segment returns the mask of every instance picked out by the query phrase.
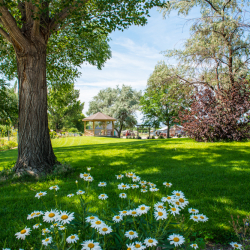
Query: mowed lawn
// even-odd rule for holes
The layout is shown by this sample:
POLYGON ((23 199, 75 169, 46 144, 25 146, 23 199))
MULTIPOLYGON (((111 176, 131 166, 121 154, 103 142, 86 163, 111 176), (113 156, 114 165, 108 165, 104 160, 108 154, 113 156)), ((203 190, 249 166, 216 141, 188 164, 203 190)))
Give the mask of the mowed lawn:
MULTIPOLYGON (((143 140, 89 137, 72 137, 53 140, 53 147, 58 160, 68 162, 74 167, 75 171, 66 177, 49 178, 38 181, 17 181, 13 182, 0 181, 0 249, 6 241, 6 247, 22 247, 15 238, 14 234, 27 225, 27 215, 35 210, 44 210, 42 202, 34 197, 37 191, 47 191, 51 185, 57 184, 61 187, 58 199, 64 209, 73 209, 74 205, 70 200, 65 198, 75 187, 75 180, 79 178, 79 173, 86 172, 86 167, 92 167, 91 174, 95 179, 93 185, 98 189, 97 185, 99 181, 106 181, 112 183, 115 179, 115 175, 132 171, 145 180, 155 183, 160 188, 159 199, 166 195, 167 190, 162 187, 162 183, 166 181, 173 184, 171 190, 182 190, 190 203, 189 207, 196 208, 209 217, 209 221, 205 223, 200 223, 195 226, 195 231, 207 239, 217 242, 230 242, 232 230, 229 223, 231 215, 243 217, 250 214, 250 142, 214 143, 198 143, 188 139, 143 140)), ((17 157, 17 149, 0 152, 0 170, 14 164, 17 157)), ((111 192, 114 187, 110 185, 106 192, 111 192)), ((115 206, 116 198, 109 200, 115 206)), ((188 215, 186 208, 184 214, 188 215)))

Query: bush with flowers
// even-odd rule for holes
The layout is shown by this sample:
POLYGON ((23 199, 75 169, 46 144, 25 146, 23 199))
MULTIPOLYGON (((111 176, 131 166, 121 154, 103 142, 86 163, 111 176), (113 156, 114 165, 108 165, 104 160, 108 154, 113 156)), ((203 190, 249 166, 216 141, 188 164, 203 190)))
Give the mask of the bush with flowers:
POLYGON ((202 223, 208 221, 207 217, 194 208, 187 208, 189 202, 182 191, 175 190, 171 192, 172 184, 167 182, 163 182, 163 186, 166 190, 166 196, 161 198, 157 195, 160 188, 153 183, 143 180, 138 176, 133 173, 129 173, 116 175, 117 185, 117 208, 113 208, 109 207, 109 195, 105 192, 105 188, 110 184, 105 181, 95 184, 94 177, 90 175, 91 168, 87 168, 88 172, 80 174, 80 179, 76 181, 76 189, 65 197, 69 203, 74 195, 79 199, 77 212, 60 210, 60 205, 57 200, 57 193, 61 191, 58 185, 51 186, 48 191, 40 191, 34 196, 44 204, 44 211, 30 211, 27 217, 27 226, 21 229, 15 234, 16 238, 20 240, 20 246, 32 249, 53 249, 62 250, 71 249, 94 250, 106 249, 110 250, 115 249, 139 250, 146 249, 155 249, 158 247, 163 247, 163 249, 196 249, 204 247, 204 242, 200 239, 194 239, 191 228, 193 223, 202 223), (89 211, 92 205, 97 202, 98 198, 102 203, 102 210, 94 214, 89 211), (98 185, 100 192, 97 197, 93 198, 92 185, 98 185), (52 197, 55 201, 54 207, 47 207, 46 200, 52 197), (181 214, 186 208, 191 217, 186 221, 181 214), (28 238, 32 236, 36 238, 37 245, 31 245, 28 238), (147 204, 139 204, 142 197, 146 198, 147 204))

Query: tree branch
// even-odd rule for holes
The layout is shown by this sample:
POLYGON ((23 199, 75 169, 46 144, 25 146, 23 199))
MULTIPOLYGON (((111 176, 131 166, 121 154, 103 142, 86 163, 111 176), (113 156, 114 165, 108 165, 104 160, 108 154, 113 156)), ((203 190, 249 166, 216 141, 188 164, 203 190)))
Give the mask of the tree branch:
MULTIPOLYGON (((39 7, 35 6, 34 11, 34 18, 35 18, 32 29, 31 34, 33 37, 38 36, 39 36, 40 30, 40 20, 39 7)), ((39 5, 39 1, 36 1, 36 4, 39 5)))
POLYGON ((206 0, 204 1, 207 2, 212 8, 213 9, 218 13, 221 14, 214 6, 210 1, 206 0))
POLYGON ((11 40, 9 34, 6 32, 0 27, 0 33, 7 41, 11 43, 11 40))

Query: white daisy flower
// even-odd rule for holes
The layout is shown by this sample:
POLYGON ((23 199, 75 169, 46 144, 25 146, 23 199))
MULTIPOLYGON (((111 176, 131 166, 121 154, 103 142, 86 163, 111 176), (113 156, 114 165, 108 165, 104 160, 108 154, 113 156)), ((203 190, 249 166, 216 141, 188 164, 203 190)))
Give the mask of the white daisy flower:
POLYGON ((237 243, 238 242, 231 242, 230 244, 233 248, 234 249, 242 249, 242 245, 237 243))
POLYGON ((89 176, 91 174, 87 173, 84 172, 84 174, 80 173, 80 178, 84 179, 85 178, 89 176))
POLYGON ((109 197, 105 194, 101 194, 97 197, 102 200, 105 200, 109 197))
POLYGON ((91 227, 97 229, 105 225, 106 224, 102 221, 100 220, 96 220, 91 222, 91 227))
POLYGON ((50 222, 48 223, 55 221, 55 220, 59 214, 57 210, 55 209, 56 210, 51 209, 51 211, 46 211, 43 217, 43 221, 46 222, 50 222))
POLYGON ((40 197, 44 196, 48 193, 47 192, 43 192, 41 191, 34 196, 37 197, 39 200, 40 198, 40 197))
POLYGON ((49 237, 43 240, 42 241, 42 245, 49 246, 47 245, 52 243, 52 237, 49 237))
POLYGON ((121 174, 120 175, 116 175, 117 179, 121 179, 125 176, 121 174))
POLYGON ((70 213, 65 211, 60 211, 60 214, 56 216, 56 221, 58 221, 63 224, 67 224, 65 223, 69 224, 74 218, 74 213, 70 213))
POLYGON ((127 250, 134 250, 135 248, 133 247, 135 247, 134 243, 129 243, 131 244, 126 244, 127 248, 127 250))
POLYGON ((149 186, 152 187, 156 187, 156 184, 152 183, 150 183, 149 186))
POLYGON ((134 182, 140 181, 140 177, 136 176, 133 176, 132 179, 133 183, 134 182))
POLYGON ((87 171, 90 171, 91 169, 91 167, 87 167, 87 171))
POLYGON ((173 234, 171 235, 170 235, 168 239, 170 242, 170 244, 174 244, 175 246, 176 247, 184 243, 185 242, 185 238, 182 236, 178 234, 173 234))
POLYGON ((101 182, 97 185, 100 187, 106 187, 107 183, 105 182, 101 182))
POLYGON ((135 243, 134 249, 138 250, 142 250, 146 248, 146 246, 145 246, 140 242, 135 242, 134 245, 135 243))
POLYGON ((15 234, 17 239, 20 239, 25 240, 26 236, 30 234, 31 229, 26 227, 24 229, 19 232, 15 234))
POLYGON ((84 241, 81 245, 83 246, 81 250, 101 250, 101 248, 98 242, 94 242, 93 240, 86 240, 88 241, 84 241))
POLYGON ((131 188, 134 189, 140 188, 139 187, 139 185, 133 184, 131 184, 131 188))
POLYGON ((146 189, 141 189, 141 192, 144 193, 148 192, 148 190, 146 189))
POLYGON ((168 197, 164 197, 160 200, 163 202, 166 202, 171 203, 174 199, 174 197, 172 196, 166 196, 168 197))
POLYGON ((180 209, 182 205, 181 204, 178 199, 174 199, 176 200, 172 200, 171 203, 173 205, 176 207, 180 207, 180 209))
POLYGON ((143 204, 141 205, 136 209, 139 214, 141 215, 142 214, 146 214, 150 209, 150 207, 143 204))
POLYGON ((129 215, 129 212, 125 210, 121 211, 119 211, 120 215, 124 216, 129 215))
POLYGON ((130 178, 131 178, 136 175, 132 172, 129 173, 126 173, 126 176, 130 178))
POLYGON ((156 220, 161 220, 159 219, 163 220, 167 218, 167 214, 166 210, 162 209, 158 209, 160 210, 154 212, 154 217, 155 215, 156 220))
POLYGON ((3 248, 3 250, 12 250, 9 248, 3 248))
POLYGON ((79 190, 78 190, 76 194, 79 195, 81 195, 85 193, 85 191, 79 190))
POLYGON ((117 223, 123 220, 123 217, 120 215, 115 215, 112 219, 113 221, 117 223))
POLYGON ((75 182, 77 185, 78 181, 78 180, 76 180, 75 182))
POLYGON ((55 223, 51 225, 50 228, 59 227, 61 225, 57 223, 55 223))
POLYGON ((138 237, 138 233, 132 230, 128 231, 125 233, 125 236, 131 240, 138 237))
POLYGON ((169 212, 175 216, 176 214, 180 214, 180 209, 177 207, 171 207, 170 205, 170 209, 167 211, 171 211, 169 212))
POLYGON ((90 216, 85 219, 87 223, 88 222, 92 222, 96 220, 99 220, 99 218, 95 216, 90 216))
POLYGON ((68 238, 67 236, 66 242, 69 243, 77 243, 77 242, 79 239, 78 235, 74 234, 70 235, 68 238))
POLYGON ((152 238, 147 238, 144 240, 144 244, 145 243, 147 247, 157 246, 158 242, 156 239, 152 238))
POLYGON ((208 221, 208 217, 206 217, 206 216, 202 214, 198 214, 197 216, 199 217, 199 221, 204 222, 208 221))
POLYGON ((181 209, 182 208, 186 207, 189 203, 189 202, 186 198, 182 197, 184 198, 179 198, 178 200, 180 204, 181 209))
POLYGON ((166 187, 169 187, 169 189, 172 185, 172 183, 165 182, 162 184, 166 187))
POLYGON ((59 190, 59 186, 57 185, 53 185, 55 186, 52 186, 48 189, 52 190, 56 190, 55 191, 59 190))
POLYGON ((159 189, 155 187, 151 187, 149 190, 152 192, 160 191, 159 190, 159 189))
POLYGON ((144 185, 148 184, 147 183, 147 181, 140 181, 139 184, 144 185))
POLYGON ((111 233, 113 231, 112 228, 106 225, 102 225, 102 226, 98 228, 99 233, 103 235, 105 235, 111 233))
POLYGON ((43 228, 42 231, 42 235, 47 235, 45 234, 50 233, 50 230, 47 228, 43 228))
POLYGON ((192 215, 191 214, 190 219, 196 222, 199 222, 199 218, 198 215, 194 215, 196 214, 192 215))
POLYGON ((91 182, 95 179, 91 176, 89 176, 83 179, 86 181, 91 182))
POLYGON ((195 214, 199 213, 199 210, 193 208, 189 208, 188 211, 190 213, 195 214))
POLYGON ((147 189, 149 187, 147 186, 143 184, 144 185, 141 185, 142 190, 143 189, 147 189))
POLYGON ((165 207, 163 202, 157 202, 154 206, 155 209, 162 209, 167 208, 165 207))
POLYGON ((134 210, 130 210, 128 211, 129 215, 134 216, 132 217, 137 217, 139 214, 135 208, 134 210))
POLYGON ((127 198, 127 194, 125 193, 120 193, 119 196, 121 198, 127 198))
POLYGON ((191 248, 198 249, 198 245, 195 243, 194 243, 189 246, 193 247, 191 248))
POLYGON ((70 194, 68 194, 67 197, 73 197, 75 195, 72 193, 70 194))
POLYGON ((122 190, 126 190, 130 188, 130 186, 126 184, 122 183, 118 185, 118 189, 122 190))
POLYGON ((171 193, 174 195, 178 198, 182 198, 185 197, 183 192, 181 191, 177 191, 175 190, 171 193))
POLYGON ((42 211, 34 211, 34 212, 36 216, 34 217, 38 217, 44 214, 44 212, 42 211))
POLYGON ((35 229, 39 228, 42 224, 40 223, 33 225, 33 229, 35 229))
POLYGON ((33 219, 33 218, 37 217, 36 214, 36 212, 33 212, 27 216, 27 220, 33 219))
POLYGON ((58 230, 62 231, 66 229, 67 228, 63 225, 58 225, 58 230))

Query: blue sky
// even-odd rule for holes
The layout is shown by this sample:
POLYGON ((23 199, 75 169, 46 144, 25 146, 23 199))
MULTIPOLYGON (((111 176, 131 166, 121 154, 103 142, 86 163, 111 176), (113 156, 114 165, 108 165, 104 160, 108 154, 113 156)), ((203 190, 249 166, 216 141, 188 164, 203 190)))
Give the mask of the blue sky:
MULTIPOLYGON (((119 31, 113 32, 110 37, 112 39, 110 43, 112 54, 112 58, 108 60, 102 70, 99 70, 95 67, 84 63, 81 68, 81 77, 76 80, 75 88, 80 90, 80 101, 85 102, 85 106, 83 112, 85 114, 89 107, 89 103, 95 95, 97 95, 100 90, 109 87, 121 86, 123 84, 132 86, 134 89, 143 91, 146 87, 148 78, 153 71, 155 66, 159 61, 164 60, 170 63, 174 62, 165 58, 162 52, 168 49, 181 48, 183 43, 189 36, 189 27, 191 23, 187 22, 187 18, 181 17, 174 13, 169 17, 165 19, 161 16, 163 15, 153 8, 150 12, 151 17, 148 20, 148 24, 142 27, 136 26, 132 26, 123 32, 119 31)), ((198 15, 198 11, 194 10, 189 17, 190 18, 198 15)), ((138 120, 141 120, 141 116, 138 112, 138 120)))

